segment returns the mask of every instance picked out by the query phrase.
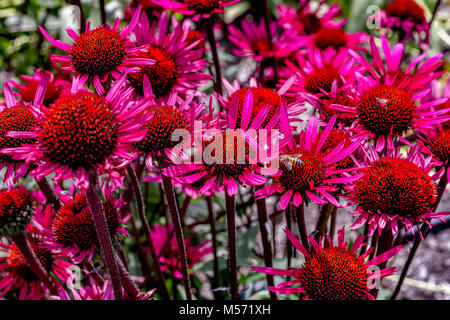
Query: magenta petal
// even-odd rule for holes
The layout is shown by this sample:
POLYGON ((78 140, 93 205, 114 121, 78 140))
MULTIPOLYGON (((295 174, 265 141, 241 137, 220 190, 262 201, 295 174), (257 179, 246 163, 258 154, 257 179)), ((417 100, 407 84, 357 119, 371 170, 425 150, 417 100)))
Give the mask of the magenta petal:
POLYGON ((291 190, 289 190, 280 198, 279 203, 280 209, 282 209, 282 210, 286 209, 291 199, 291 198, 293 191, 291 190))

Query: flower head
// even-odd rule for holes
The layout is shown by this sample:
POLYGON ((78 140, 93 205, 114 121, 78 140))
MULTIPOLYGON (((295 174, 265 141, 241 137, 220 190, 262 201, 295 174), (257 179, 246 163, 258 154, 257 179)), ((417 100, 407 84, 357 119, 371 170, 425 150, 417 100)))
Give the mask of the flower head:
MULTIPOLYGON (((46 228, 45 247, 54 251, 56 255, 69 257, 75 263, 80 263, 87 257, 90 261, 100 247, 95 225, 92 216, 86 197, 84 193, 76 194, 73 199, 68 198, 64 199, 64 204, 55 215, 51 225, 46 228)), ((106 200, 104 203, 105 214, 112 239, 116 238, 120 235, 128 235, 127 231, 123 228, 123 224, 128 220, 121 216, 120 209, 124 204, 122 200, 113 198, 111 189, 104 187, 104 192, 106 200)))
POLYGON ((394 236, 402 227, 407 231, 422 222, 428 223, 430 218, 440 219, 448 213, 444 212, 434 212, 434 207, 437 197, 437 192, 435 184, 429 174, 432 168, 428 164, 430 159, 426 160, 416 148, 410 150, 406 157, 402 157, 398 149, 388 149, 387 157, 380 157, 371 146, 369 150, 367 162, 369 166, 362 170, 362 176, 347 188, 350 192, 348 196, 356 206, 356 211, 352 213, 356 219, 350 228, 354 230, 367 223, 369 227, 368 234, 372 235, 377 229, 379 235, 385 229, 390 230, 394 236))
MULTIPOLYGON (((0 297, 5 297, 23 300, 39 300, 44 298, 48 292, 47 288, 34 273, 17 246, 14 242, 2 242, 0 244, 0 297)), ((71 264, 63 260, 54 257, 49 250, 42 247, 42 240, 40 235, 34 228, 29 228, 30 234, 28 237, 28 241, 45 269, 49 272, 53 272, 62 282, 66 282, 70 275, 69 268, 71 264)))
POLYGON ((310 235, 308 238, 314 251, 308 252, 290 230, 285 227, 284 232, 295 248, 305 256, 305 263, 299 268, 291 268, 287 270, 263 267, 253 267, 253 270, 267 274, 293 277, 295 279, 268 288, 273 292, 281 294, 291 294, 304 293, 307 299, 316 300, 360 300, 375 299, 370 293, 370 281, 377 278, 382 278, 392 274, 397 270, 393 267, 375 271, 372 267, 384 262, 401 251, 401 246, 397 246, 370 260, 365 260, 374 250, 373 246, 360 255, 356 252, 365 245, 363 236, 359 234, 351 246, 344 240, 345 232, 344 228, 338 232, 338 244, 334 245, 331 238, 327 235, 326 244, 322 244, 321 238, 317 243, 310 235))
POLYGON ((193 21, 198 21, 202 19, 207 19, 211 18, 214 14, 220 14, 224 13, 224 7, 232 5, 241 1, 242 0, 186 0, 182 1, 166 0, 151 0, 152 2, 161 6, 171 11, 180 13, 184 15, 191 16, 193 21))
POLYGON ((273 173, 274 183, 262 188, 255 193, 256 198, 264 198, 274 193, 282 194, 279 204, 281 209, 285 209, 293 198, 293 206, 299 206, 304 202, 312 201, 320 204, 331 203, 339 207, 342 205, 331 195, 329 191, 337 191, 336 184, 347 183, 358 179, 359 175, 347 176, 348 172, 357 170, 357 168, 342 168, 341 161, 347 158, 360 146, 361 140, 351 141, 342 138, 337 145, 327 144, 336 120, 336 115, 332 118, 324 130, 318 135, 318 121, 316 117, 310 117, 306 131, 301 131, 298 144, 294 139, 290 125, 285 116, 282 115, 281 122, 283 132, 286 138, 279 146, 286 146, 281 149, 279 169, 273 173))
MULTIPOLYGON (((89 92, 80 92, 62 97, 55 101, 51 108, 34 106, 32 110, 38 121, 32 132, 16 131, 8 134, 16 139, 36 138, 38 142, 34 144, 24 144, 18 147, 12 147, 1 149, 4 153, 18 160, 25 160, 26 164, 39 163, 37 167, 29 172, 39 180, 51 172, 57 172, 54 180, 76 179, 75 186, 87 187, 89 183, 88 175, 89 169, 96 168, 114 174, 122 164, 133 160, 136 155, 133 144, 144 138, 146 133, 144 129, 136 129, 148 120, 149 116, 141 112, 149 105, 145 99, 137 103, 129 100, 130 90, 122 88, 125 80, 123 75, 114 85, 105 97, 89 92)), ((116 181, 119 186, 121 181, 116 181)))
POLYGON ((146 15, 142 15, 137 27, 134 31, 138 45, 148 45, 147 50, 139 52, 139 57, 155 61, 155 65, 149 65, 142 67, 140 72, 129 74, 128 79, 139 96, 144 96, 143 87, 145 77, 149 80, 151 87, 151 92, 159 103, 163 103, 173 90, 183 95, 190 94, 188 95, 196 94, 196 89, 206 83, 212 77, 202 72, 207 61, 203 58, 204 50, 195 47, 202 43, 204 39, 199 39, 193 42, 188 39, 190 28, 189 24, 171 23, 175 25, 173 31, 169 32, 169 21, 167 12, 163 12, 158 20, 151 27, 146 15), (156 27, 159 29, 156 37, 155 32, 156 27))
POLYGON ((76 92, 89 80, 91 80, 98 94, 103 95, 105 92, 103 84, 112 78, 117 80, 122 73, 131 73, 140 71, 139 66, 151 65, 155 62, 145 57, 138 57, 137 54, 145 49, 141 47, 135 47, 128 37, 135 27, 138 22, 142 7, 138 7, 129 25, 125 27, 119 32, 120 19, 117 19, 112 27, 108 25, 100 26, 90 31, 89 22, 84 32, 79 35, 72 29, 67 29, 68 34, 75 42, 71 45, 67 44, 52 38, 40 25, 39 28, 44 37, 56 47, 69 53, 69 55, 51 55, 53 61, 60 62, 65 70, 69 70, 73 72, 74 76, 72 84, 72 93, 76 92))

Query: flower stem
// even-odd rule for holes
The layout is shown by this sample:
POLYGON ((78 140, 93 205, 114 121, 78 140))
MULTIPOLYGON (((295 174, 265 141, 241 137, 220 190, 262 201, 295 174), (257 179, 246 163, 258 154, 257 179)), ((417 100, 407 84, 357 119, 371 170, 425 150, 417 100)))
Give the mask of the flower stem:
MULTIPOLYGON (((292 230, 292 203, 289 203, 289 204, 285 210, 286 218, 286 225, 289 230, 292 230)), ((292 251, 292 243, 288 240, 286 240, 286 244, 287 248, 286 247, 287 253, 287 268, 289 268, 291 267, 292 251)), ((290 279, 290 277, 288 277, 287 281, 291 280, 290 279)))
MULTIPOLYGON (((420 233, 424 237, 430 226, 425 222, 423 222, 422 226, 418 234, 417 234, 412 247, 405 264, 396 287, 390 299, 391 300, 395 300, 400 291, 401 287, 406 276, 409 268, 417 250, 422 240, 420 233)), ((439 204, 448 183, 448 179, 447 175, 448 167, 445 167, 444 173, 439 182, 438 189, 438 195, 432 210, 436 210, 439 204)))
POLYGON ((151 233, 149 225, 145 215, 144 203, 141 190, 136 172, 130 163, 127 167, 127 171, 130 178, 132 188, 135 194, 138 215, 139 215, 146 238, 147 245, 149 248, 158 276, 160 280, 162 292, 161 293, 164 298, 170 300, 170 295, 166 285, 165 280, 153 242, 151 237, 151 233))
POLYGON ((111 238, 103 204, 100 194, 101 192, 98 182, 98 176, 96 170, 91 170, 89 173, 90 182, 86 194, 87 202, 91 212, 100 245, 105 261, 106 266, 109 272, 115 299, 120 301, 122 298, 122 285, 111 238))
POLYGON ((309 245, 308 241, 306 228, 304 216, 304 205, 303 203, 298 206, 292 206, 294 207, 294 211, 297 218, 297 222, 300 235, 301 242, 304 247, 308 252, 309 250, 309 245))
POLYGON ((57 296, 58 294, 57 285, 54 280, 49 274, 42 264, 29 242, 24 232, 22 232, 12 236, 12 239, 17 246, 33 272, 46 287, 50 290, 51 294, 57 296))
MULTIPOLYGON (((213 289, 217 289, 218 288, 220 283, 219 274, 219 265, 217 251, 217 246, 218 248, 217 242, 215 222, 215 219, 213 209, 211 196, 206 196, 206 201, 207 205, 209 222, 211 230, 212 241, 213 251, 213 268, 214 272, 213 281, 213 289)), ((214 290, 214 294, 216 298, 216 299, 220 298, 220 294, 219 294, 215 291, 214 290)))
POLYGON ((238 288, 237 255, 236 237, 235 210, 235 195, 231 196, 226 193, 225 192, 226 204, 227 223, 228 239, 229 263, 229 267, 231 286, 231 300, 239 300, 238 288))
POLYGON ((41 191, 44 195, 48 202, 52 204, 56 212, 58 212, 62 205, 56 193, 46 178, 44 176, 44 178, 40 180, 36 180, 36 182, 39 187, 41 191))
POLYGON ((106 17, 105 4, 105 0, 99 0, 99 4, 101 16, 101 23, 103 26, 106 22, 106 17))
POLYGON ((212 24, 210 19, 207 19, 205 28, 206 28, 209 43, 210 43, 211 50, 213 57, 213 61, 215 69, 216 80, 214 83, 215 87, 215 91, 222 95, 222 80, 220 64, 218 56, 216 40, 214 35, 213 24, 212 24))
MULTIPOLYGON (((266 202, 264 198, 262 199, 257 199, 256 201, 258 213, 259 226, 262 240, 264 257, 265 265, 267 267, 272 267, 272 251, 271 244, 268 238, 268 234, 266 226, 267 222, 267 213, 266 202)), ((274 280, 273 275, 266 274, 268 286, 274 286, 274 280)), ((269 292, 272 300, 277 300, 277 296, 274 292, 270 291, 269 292)))
POLYGON ((139 289, 131 278, 129 273, 127 269, 120 258, 119 258, 117 254, 116 254, 115 258, 118 266, 120 276, 123 286, 124 289, 127 294, 131 299, 135 299, 140 295, 140 291, 139 289))
MULTIPOLYGON (((267 2, 267 0, 263 0, 264 14, 263 19, 264 17, 266 33, 268 38, 268 40, 269 48, 271 52, 274 52, 273 44, 272 40, 274 35, 271 34, 270 25, 270 14, 267 2)), ((274 82, 277 83, 278 81, 277 61, 276 57, 274 57, 269 60, 272 62, 272 66, 274 70, 274 82)))
POLYGON ((165 193, 171 217, 175 232, 178 249, 181 264, 183 279, 183 283, 185 288, 186 296, 186 300, 192 300, 192 296, 189 277, 188 271, 188 267, 186 251, 182 228, 180 216, 177 205, 175 195, 171 178, 163 175, 161 175, 165 193))

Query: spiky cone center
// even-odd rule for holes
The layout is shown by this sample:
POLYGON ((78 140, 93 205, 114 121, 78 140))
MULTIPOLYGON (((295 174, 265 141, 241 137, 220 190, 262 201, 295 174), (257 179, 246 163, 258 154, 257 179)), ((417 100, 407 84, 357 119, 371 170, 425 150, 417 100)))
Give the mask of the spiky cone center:
POLYGON ((180 142, 175 137, 179 134, 181 134, 181 130, 188 130, 189 123, 184 113, 173 106, 165 105, 155 105, 147 108, 145 112, 154 116, 143 126, 147 131, 146 137, 140 142, 136 143, 136 147, 140 150, 146 153, 155 154, 163 152, 165 149, 174 147, 180 142))
POLYGON ((411 0, 395 0, 387 5, 385 10, 388 16, 397 17, 404 21, 409 20, 415 23, 420 24, 425 22, 425 15, 424 11, 415 1, 411 0))
POLYGON ((336 28, 327 27, 323 27, 317 31, 314 40, 318 48, 325 49, 329 47, 332 47, 336 49, 340 47, 345 47, 347 43, 347 37, 344 31, 340 29, 336 28))
POLYGON ((303 150, 299 148, 289 152, 280 156, 280 169, 282 173, 277 179, 286 190, 292 190, 296 192, 304 193, 306 191, 313 191, 313 187, 321 184, 325 176, 325 166, 321 159, 313 153, 311 151, 303 150))
POLYGON ((305 89, 310 93, 314 94, 318 94, 323 93, 323 91, 327 92, 331 92, 333 82, 336 81, 338 87, 342 85, 342 80, 337 70, 333 68, 329 67, 325 67, 323 68, 317 69, 312 72, 306 77, 305 82, 305 89))
POLYGON ((0 235, 5 236, 11 236, 22 232, 30 222, 32 215, 32 200, 29 192, 23 189, 15 189, 11 190, 6 190, 0 191, 0 235))
POLYGON ((42 151, 48 158, 57 163, 68 166, 74 170, 81 168, 88 169, 102 163, 112 154, 117 142, 119 122, 116 119, 116 111, 114 107, 102 97, 92 93, 78 93, 76 94, 63 97, 57 100, 52 106, 46 115, 42 125, 39 137, 42 151))
POLYGON ((206 163, 207 170, 213 170, 215 175, 220 179, 224 177, 237 177, 243 174, 244 171, 250 167, 249 160, 249 146, 243 137, 243 136, 238 133, 235 135, 229 131, 222 131, 209 141, 203 141, 207 145, 203 148, 204 152, 204 159, 206 163))
MULTIPOLYGON (((14 148, 19 147, 23 144, 32 144, 36 143, 36 139, 20 138, 22 139, 12 138, 5 135, 11 131, 22 131, 31 132, 38 123, 36 119, 28 107, 24 105, 19 105, 3 110, 0 114, 0 149, 7 148, 14 148)), ((15 162, 12 157, 0 153, 0 162, 7 163, 11 163, 15 162)))
POLYGON ((430 148, 434 156, 445 164, 448 164, 450 159, 450 129, 447 128, 437 134, 432 140, 430 144, 430 148))
POLYGON ((378 136, 385 136, 391 133, 396 134, 400 134, 411 126, 416 112, 416 107, 412 98, 404 89, 391 85, 377 85, 370 89, 364 94, 356 108, 359 119, 363 126, 369 131, 378 136))
MULTIPOLYGON (((352 143, 350 134, 341 129, 334 129, 330 131, 330 132, 326 140, 322 146, 319 154, 320 158, 325 156, 331 152, 340 144, 344 141, 344 148, 349 147, 352 143)), ((350 168, 354 166, 354 162, 350 155, 334 164, 334 167, 338 170, 350 168)), ((318 141, 322 135, 323 131, 318 133, 316 141, 318 141)))
POLYGON ((250 124, 262 109, 267 105, 269 106, 269 111, 266 118, 261 125, 264 127, 271 120, 280 107, 282 102, 282 98, 274 89, 266 88, 252 87, 254 88, 242 88, 234 92, 228 99, 229 103, 231 103, 235 96, 238 96, 238 112, 236 126, 239 127, 241 123, 242 119, 242 115, 244 110, 244 104, 245 98, 249 90, 251 90, 253 97, 253 104, 252 113, 250 117, 250 124))
MULTIPOLYGON (((56 242, 66 248, 78 248, 82 250, 98 249, 100 246, 94 222, 84 193, 76 196, 74 200, 69 201, 63 205, 56 215, 52 227, 52 232, 56 242)), ((105 213, 111 238, 113 238, 118 234, 117 230, 120 225, 119 212, 109 200, 104 203, 105 213)))
POLYGON ((116 70, 122 63, 126 55, 126 41, 115 31, 100 26, 100 27, 81 34, 73 44, 72 49, 70 54, 73 66, 78 73, 85 74, 92 76, 102 76, 116 70))
MULTIPOLYGON (((31 103, 34 100, 40 81, 36 80, 30 80, 22 90, 20 94, 22 101, 31 103)), ((47 80, 47 84, 46 89, 44 96, 43 103, 46 106, 48 106, 52 103, 59 97, 60 93, 59 89, 55 86, 54 82, 47 80)))
POLYGON ((299 14, 299 21, 302 23, 304 32, 307 34, 313 34, 320 30, 322 26, 322 24, 319 18, 313 13, 308 13, 304 14, 299 14))
MULTIPOLYGON (((23 256, 21 252, 15 243, 12 243, 8 253, 7 262, 12 272, 18 275, 27 281, 39 281, 37 275, 33 272, 28 263, 23 256)), ((51 271, 54 261, 50 251, 46 249, 39 246, 39 240, 29 236, 28 240, 31 247, 36 254, 38 258, 43 266, 47 271, 51 271)))
POLYGON ((163 97, 170 93, 174 86, 177 80, 178 68, 172 54, 162 47, 155 44, 152 44, 146 51, 139 54, 140 58, 152 59, 156 62, 155 64, 146 66, 141 66, 141 72, 133 73, 128 75, 128 79, 138 95, 144 96, 143 87, 144 74, 149 79, 153 93, 157 97, 163 97))
POLYGON ((341 105, 349 107, 357 107, 357 101, 346 92, 341 92, 336 95, 336 97, 328 99, 325 103, 322 111, 321 115, 325 120, 329 121, 334 114, 338 117, 338 121, 346 125, 351 125, 355 119, 351 116, 349 116, 346 112, 342 112, 338 110, 331 108, 331 104, 341 105))
POLYGON ((367 269, 364 264, 364 261, 353 253, 343 248, 337 247, 322 248, 319 252, 313 254, 309 259, 308 257, 299 272, 298 277, 305 292, 310 299, 319 300, 366 300, 369 292, 367 284, 368 276, 367 269))
POLYGON ((383 158, 374 162, 371 167, 365 170, 365 175, 356 181, 353 193, 353 198, 358 206, 367 212, 374 214, 383 213, 392 216, 398 216, 410 218, 419 219, 428 213, 435 202, 437 195, 436 187, 429 176, 425 171, 406 159, 392 158, 383 158))
POLYGON ((221 9, 221 4, 219 0, 188 0, 187 3, 189 8, 195 11, 196 13, 205 14, 211 13, 212 11, 217 9, 221 9))

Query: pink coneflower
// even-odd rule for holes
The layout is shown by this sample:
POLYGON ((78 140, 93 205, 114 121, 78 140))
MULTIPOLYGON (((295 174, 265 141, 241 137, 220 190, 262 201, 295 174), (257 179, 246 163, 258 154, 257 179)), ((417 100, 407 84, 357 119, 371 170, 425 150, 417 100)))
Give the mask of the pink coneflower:
MULTIPOLYGON (((8 83, 4 83, 4 88, 5 106, 0 105, 0 150, 6 148, 14 148, 19 147, 23 144, 31 144, 36 143, 36 139, 32 137, 25 137, 21 139, 15 139, 8 136, 8 132, 19 131, 32 133, 38 122, 31 108, 29 103, 24 103, 16 101, 13 93, 8 83)), ((31 165, 24 160, 15 160, 12 156, 4 154, 0 152, 0 169, 6 167, 6 171, 3 177, 3 180, 9 188, 13 188, 14 184, 20 178, 26 175, 31 165)), ((45 87, 45 80, 43 77, 36 91, 37 93, 33 101, 34 107, 39 107, 42 103, 44 97, 45 87)))
MULTIPOLYGON (((160 225, 155 225, 152 229, 151 236, 155 247, 156 253, 160 258, 161 267, 163 271, 174 271, 174 276, 178 279, 182 279, 181 266, 175 236, 168 239, 168 232, 173 235, 173 226, 171 223, 168 227, 160 225)), ((186 247, 186 253, 188 261, 188 267, 191 268, 196 264, 203 261, 208 254, 212 253, 212 248, 209 242, 205 241, 199 244, 195 245, 192 243, 193 239, 189 236, 184 239, 186 247)))
POLYGON ((279 5, 277 8, 279 15, 279 23, 283 28, 296 30, 301 34, 313 34, 323 27, 340 28, 345 25, 345 19, 336 19, 340 17, 341 13, 338 2, 328 7, 325 0, 322 0, 315 9, 311 5, 310 1, 305 0, 300 2, 298 10, 297 10, 289 5, 279 5))
POLYGON ((380 235, 384 229, 390 230, 394 236, 402 227, 407 231, 411 229, 414 233, 414 226, 424 222, 430 225, 429 219, 442 219, 448 212, 435 213, 433 209, 437 196, 436 186, 429 174, 432 168, 429 164, 430 158, 426 159, 414 148, 409 151, 406 157, 401 157, 399 149, 388 149, 387 155, 382 158, 369 145, 366 160, 369 167, 362 169, 362 177, 346 188, 351 191, 348 196, 356 206, 356 211, 351 213, 357 218, 351 227, 354 231, 365 224, 369 224, 368 233, 369 237, 377 230, 380 235))
POLYGON ((328 27, 322 27, 316 32, 304 38, 305 45, 309 50, 314 49, 325 50, 329 49, 338 50, 342 48, 351 49, 359 51, 367 51, 365 47, 361 46, 368 40, 368 34, 364 32, 352 33, 348 33, 340 28, 328 27))
POLYGON ((307 56, 298 53, 296 56, 296 65, 290 61, 286 60, 286 67, 282 71, 282 77, 286 78, 296 74, 298 76, 286 94, 288 96, 301 97, 308 100, 313 106, 318 107, 318 100, 325 98, 331 94, 335 95, 338 90, 341 91, 352 87, 356 77, 356 73, 365 70, 363 66, 357 63, 355 58, 349 56, 347 50, 341 50, 337 53, 333 50, 329 50, 321 51, 314 49, 308 51, 307 56))
POLYGON ((37 69, 32 76, 21 75, 20 78, 25 84, 19 83, 12 80, 5 81, 12 86, 17 88, 18 92, 13 93, 23 102, 28 103, 32 103, 36 95, 40 82, 43 77, 46 77, 47 82, 46 89, 43 99, 42 104, 48 107, 52 103, 60 97, 70 92, 71 83, 67 81, 62 79, 58 79, 54 74, 49 71, 44 71, 41 69, 37 69))
MULTIPOLYGON (((206 190, 214 185, 223 186, 230 197, 238 192, 238 184, 253 186, 264 184, 266 179, 260 175, 261 168, 254 159, 250 159, 252 154, 256 155, 262 146, 256 142, 258 138, 246 132, 251 129, 253 133, 262 128, 269 132, 277 126, 280 112, 276 111, 273 116, 263 128, 263 124, 267 118, 270 106, 266 104, 254 117, 253 113, 254 103, 252 89, 246 93, 243 103, 242 114, 239 108, 239 96, 235 95, 230 104, 227 118, 223 120, 220 114, 214 118, 210 117, 207 121, 207 126, 203 132, 200 141, 194 141, 198 144, 193 146, 193 153, 200 155, 200 161, 179 164, 165 168, 162 173, 167 176, 175 178, 182 183, 192 183, 203 178, 208 178, 200 191, 206 190), (205 150, 202 154, 200 150, 205 150)), ((269 134, 262 144, 266 145, 271 139, 269 134)))
POLYGON ((389 31, 392 30, 399 33, 399 42, 404 42, 410 39, 414 39, 416 34, 421 45, 428 44, 429 38, 428 31, 429 33, 429 24, 426 20, 425 16, 425 12, 423 8, 413 0, 394 0, 387 5, 384 11, 380 12, 381 27, 385 28, 389 31), (425 33, 425 37, 421 36, 425 33))
POLYGON ((346 143, 345 138, 336 146, 322 150, 335 124, 336 116, 332 117, 324 130, 318 135, 318 121, 316 117, 310 117, 306 131, 301 131, 298 143, 294 140, 291 127, 285 114, 282 112, 281 123, 281 128, 286 138, 279 146, 287 146, 280 151, 280 168, 272 174, 274 178, 274 183, 260 189, 254 194, 259 200, 275 193, 282 194, 279 203, 280 208, 284 210, 293 198, 293 204, 297 207, 310 201, 320 204, 331 203, 338 207, 342 207, 329 191, 337 191, 336 184, 348 183, 357 180, 360 176, 359 174, 352 176, 344 175, 349 172, 358 170, 354 168, 336 169, 337 163, 351 155, 362 144, 360 139, 345 147, 346 143))
POLYGON ((202 72, 205 67, 206 61, 203 57, 204 50, 195 47, 205 41, 201 38, 192 43, 188 38, 190 30, 188 24, 177 24, 172 32, 168 32, 169 21, 167 12, 163 12, 158 20, 151 27, 146 15, 142 15, 139 23, 135 31, 136 40, 138 45, 148 45, 147 49, 139 53, 139 57, 154 60, 156 64, 141 67, 141 71, 137 73, 129 74, 128 79, 138 95, 143 96, 143 87, 144 77, 147 77, 150 82, 152 92, 159 102, 170 94, 173 90, 183 94, 192 94, 196 93, 197 88, 207 83, 212 77, 202 72), (158 26, 158 32, 155 37, 155 30, 158 26))
MULTIPOLYGON (((39 300, 44 298, 48 292, 48 290, 34 273, 18 248, 14 242, 0 242, 0 297, 23 300, 39 300)), ((59 279, 65 283, 69 277, 70 273, 69 268, 71 264, 63 260, 55 258, 49 250, 41 247, 41 236, 37 230, 30 226, 28 229, 29 234, 28 239, 31 246, 41 263, 48 272, 52 272, 59 279)))
MULTIPOLYGON (((183 148, 178 140, 173 137, 180 136, 189 133, 189 135, 194 134, 195 125, 195 121, 201 121, 201 118, 205 116, 203 104, 192 102, 193 96, 188 97, 180 103, 178 96, 176 91, 172 91, 169 95, 165 103, 159 104, 153 99, 150 98, 149 105, 142 113, 149 115, 149 120, 141 127, 148 132, 143 139, 135 144, 138 152, 145 154, 146 158, 145 162, 148 169, 152 170, 156 169, 155 165, 158 167, 163 165, 167 158, 171 158, 183 148)), ((145 77, 143 88, 145 96, 151 93, 151 88, 149 83, 145 77)))
MULTIPOLYGON (((39 181, 51 172, 57 172, 53 179, 57 181, 68 179, 75 179, 75 187, 87 188, 89 184, 88 171, 92 169, 99 169, 104 172, 109 172, 113 177, 118 165, 129 162, 137 156, 133 144, 138 142, 144 138, 147 130, 139 129, 150 117, 142 112, 149 105, 145 99, 138 103, 128 100, 132 90, 122 88, 125 79, 123 75, 113 86, 105 97, 89 92, 81 92, 65 96, 59 99, 49 108, 34 105, 31 110, 39 122, 32 132, 18 131, 9 133, 10 137, 21 139, 38 139, 36 144, 26 143, 21 146, 3 148, 1 152, 17 160, 24 160, 27 165, 35 162, 38 166, 29 173, 39 181)), ((115 183, 120 185, 116 178, 115 183)))
POLYGON ((421 63, 427 56, 427 54, 421 54, 410 62, 407 68, 403 70, 401 65, 403 60, 405 48, 403 44, 397 43, 391 50, 388 40, 383 36, 380 37, 381 45, 381 51, 377 48, 374 37, 370 37, 371 56, 373 57, 373 61, 370 65, 363 56, 351 51, 350 52, 366 69, 369 74, 381 84, 396 85, 400 88, 407 90, 411 94, 423 96, 426 92, 428 86, 433 80, 438 78, 445 74, 445 71, 435 71, 445 63, 442 59, 443 54, 439 53, 429 58, 425 62, 421 63), (382 60, 383 55, 385 61, 382 60))
MULTIPOLYGON (((51 225, 45 228, 46 234, 44 247, 53 251, 56 255, 70 258, 73 262, 78 264, 86 258, 90 261, 100 248, 97 234, 91 211, 88 205, 85 193, 79 193, 72 199, 65 197, 63 205, 56 214, 51 225)), ((105 187, 103 189, 106 201, 104 203, 105 214, 108 224, 108 228, 112 239, 116 238, 120 235, 129 235, 124 228, 124 223, 128 220, 120 215, 120 209, 125 203, 120 199, 114 199, 111 188, 105 187)))
POLYGON ((192 16, 192 21, 198 21, 201 19, 209 19, 215 14, 219 14, 224 13, 224 7, 232 5, 241 1, 241 0, 184 0, 179 1, 165 0, 151 0, 151 2, 155 3, 171 11, 180 13, 187 16, 192 16))
POLYGON ((250 121, 253 121, 260 111, 267 108, 267 116, 261 125, 264 126, 268 124, 276 114, 280 113, 282 103, 284 105, 291 120, 300 121, 297 116, 307 110, 303 106, 303 102, 300 98, 292 102, 288 102, 285 95, 295 81, 295 76, 290 77, 292 78, 287 79, 281 88, 277 90, 263 87, 257 82, 255 78, 250 78, 249 81, 248 87, 241 87, 239 83, 235 80, 231 85, 224 77, 222 80, 227 92, 227 96, 223 97, 219 95, 216 95, 223 111, 228 111, 222 115, 228 119, 228 114, 230 111, 230 106, 233 102, 234 99, 237 99, 237 120, 236 124, 238 127, 241 123, 244 109, 244 103, 248 92, 251 91, 253 102, 252 112, 250 116, 250 121))
POLYGON ((294 280, 281 283, 268 289, 279 294, 304 294, 306 299, 311 300, 375 300, 370 291, 371 281, 385 277, 395 273, 397 268, 385 268, 376 270, 371 268, 387 261, 401 250, 402 246, 397 246, 368 261, 364 261, 374 250, 373 246, 363 253, 357 254, 358 249, 365 246, 363 235, 359 234, 350 246, 344 239, 345 233, 344 228, 338 232, 338 244, 334 245, 331 239, 327 234, 326 243, 322 243, 322 238, 318 242, 310 235, 308 239, 314 250, 310 252, 305 248, 289 229, 285 228, 284 232, 289 240, 297 250, 305 256, 305 261, 301 268, 292 267, 287 270, 263 267, 252 267, 255 271, 267 274, 293 277, 294 280))
POLYGON ((263 19, 259 23, 243 20, 241 24, 241 30, 230 24, 228 28, 230 34, 228 38, 237 47, 232 51, 239 56, 251 57, 259 62, 265 59, 272 58, 285 58, 295 51, 302 47, 304 43, 303 38, 298 37, 292 30, 286 30, 277 36, 277 26, 275 22, 270 24, 270 29, 272 45, 272 49, 263 19))
POLYGON ((129 25, 125 27, 119 32, 120 21, 118 18, 112 27, 108 25, 100 26, 90 31, 90 24, 87 23, 86 29, 83 33, 79 35, 71 28, 67 29, 68 34, 75 42, 71 45, 67 44, 53 38, 39 25, 39 29, 46 39, 56 47, 69 53, 69 55, 51 55, 51 59, 56 62, 60 62, 63 69, 72 71, 74 74, 72 85, 72 93, 77 92, 88 80, 92 81, 97 93, 103 95, 105 91, 103 84, 112 78, 117 80, 122 73, 131 73, 140 71, 139 67, 153 64, 153 61, 144 57, 139 57, 136 55, 146 48, 144 47, 135 47, 128 37, 135 27, 138 22, 141 11, 141 7, 137 8, 129 25))

